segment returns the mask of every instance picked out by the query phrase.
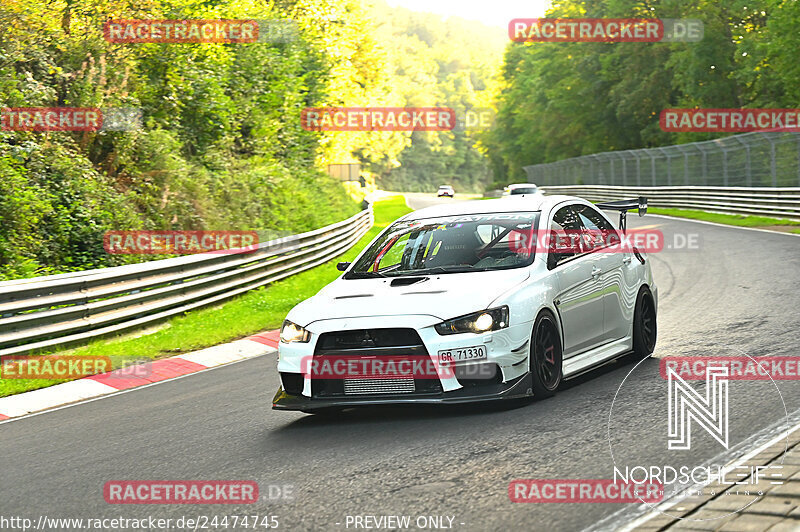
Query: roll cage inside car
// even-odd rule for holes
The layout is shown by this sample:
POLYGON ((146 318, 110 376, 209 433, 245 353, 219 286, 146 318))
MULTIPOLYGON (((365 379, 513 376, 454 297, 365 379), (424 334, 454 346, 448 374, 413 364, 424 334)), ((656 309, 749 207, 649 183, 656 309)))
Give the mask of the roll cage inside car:
POLYGON ((359 258, 354 267, 344 278, 350 278, 431 274, 482 271, 519 267, 532 263, 534 250, 528 245, 538 226, 539 210, 525 213, 504 213, 454 216, 423 220, 397 222, 359 258))
MULTIPOLYGON (((588 205, 580 202, 566 201, 554 206, 550 218, 550 240, 548 244, 548 255, 547 259, 548 269, 552 269, 562 263, 587 253, 597 252, 604 248, 621 245, 626 246, 630 245, 624 236, 626 232, 626 215, 628 210, 638 210, 640 217, 645 215, 647 208, 647 201, 645 197, 634 199, 588 205), (620 212, 619 229, 614 228, 600 212, 601 209, 615 210, 620 212), (564 234, 571 238, 560 239, 553 236, 564 234), (568 242, 567 246, 561 245, 564 241, 568 242)), ((637 248, 632 246, 630 250, 639 260, 643 261, 637 248)))

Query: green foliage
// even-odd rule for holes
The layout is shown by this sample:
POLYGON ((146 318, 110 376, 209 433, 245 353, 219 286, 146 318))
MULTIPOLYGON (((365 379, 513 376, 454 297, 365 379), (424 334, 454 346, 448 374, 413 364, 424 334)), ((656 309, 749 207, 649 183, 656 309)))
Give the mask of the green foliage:
POLYGON ((648 208, 648 213, 652 214, 686 218, 742 227, 757 227, 761 228, 780 227, 788 227, 800 225, 800 222, 784 219, 759 216, 745 215, 734 215, 686 209, 659 208, 648 208))
MULTIPOLYGON (((382 39, 381 44, 387 51, 386 71, 391 75, 396 105, 412 107, 439 106, 453 108, 458 117, 464 117, 467 112, 493 108, 495 93, 495 77, 500 66, 502 49, 507 39, 504 30, 453 17, 443 20, 437 15, 413 12, 403 8, 390 8, 382 3, 371 8, 375 19, 383 21, 377 30, 382 39)), ((369 167, 378 177, 379 185, 389 190, 418 191, 435 191, 440 184, 452 184, 458 192, 482 192, 491 180, 491 172, 481 144, 481 130, 406 133, 406 143, 396 155, 385 151, 383 157, 369 161, 369 167)))
POLYGON ((499 185, 523 179, 522 167, 597 152, 662 146, 718 137, 710 133, 666 133, 660 129, 658 120, 661 109, 691 107, 716 108, 761 107, 796 107, 800 93, 800 62, 796 61, 799 44, 800 4, 792 0, 735 0, 721 3, 715 0, 672 0, 661 2, 626 0, 591 2, 584 0, 566 0, 556 3, 547 17, 605 17, 700 18, 704 23, 704 40, 694 43, 513 43, 506 49, 496 127, 484 141, 499 185))
MULTIPOLYGON (((154 257, 110 256, 102 248, 102 233, 114 229, 207 229, 304 231, 344 219, 359 209, 342 186, 314 167, 322 148, 316 134, 301 129, 299 117, 303 107, 323 104, 330 82, 330 67, 343 60, 332 56, 322 36, 309 28, 292 41, 243 45, 187 44, 112 45, 102 38, 102 22, 108 18, 216 18, 293 19, 303 28, 317 15, 284 1, 283 9, 259 2, 221 2, 197 4, 188 0, 170 1, 89 0, 81 3, 35 0, 20 3, 10 0, 0 5, 0 107, 62 106, 85 107, 141 107, 145 121, 143 129, 131 132, 0 132, 0 279, 116 265, 154 257)), ((325 7, 325 0, 307 2, 310 6, 325 7)))
POLYGON ((358 162, 385 187, 428 191, 447 181, 463 192, 482 190, 491 178, 479 133, 458 131, 435 133, 383 132, 310 132, 301 128, 300 111, 309 106, 449 106, 461 116, 468 109, 491 107, 496 85, 495 78, 505 40, 504 31, 473 22, 438 17, 356 0, 226 0, 198 3, 191 0, 24 0, 7 0, 0 5, 0 107, 130 107, 142 109, 143 129, 124 132, 0 132, 0 279, 108 266, 159 257, 105 254, 101 236, 110 229, 207 229, 304 231, 343 219, 358 210, 342 186, 317 169, 329 164, 358 162), (112 44, 103 39, 102 24, 108 19, 250 19, 291 21, 299 28, 295 39, 253 44, 112 44))

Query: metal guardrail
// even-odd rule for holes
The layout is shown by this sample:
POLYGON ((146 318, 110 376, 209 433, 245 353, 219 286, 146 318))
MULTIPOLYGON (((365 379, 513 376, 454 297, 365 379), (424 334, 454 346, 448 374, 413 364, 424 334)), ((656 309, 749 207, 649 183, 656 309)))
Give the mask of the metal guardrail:
POLYGON ((606 201, 646 195, 650 207, 676 208, 700 210, 729 214, 746 215, 757 215, 796 220, 800 220, 800 187, 781 188, 775 187, 710 187, 688 186, 630 187, 603 185, 573 185, 569 186, 544 186, 540 188, 547 194, 563 194, 582 197, 593 202, 606 201))
POLYGON ((312 231, 259 244, 255 251, 240 254, 226 253, 206 253, 122 266, 34 278, 0 282, 0 355, 20 354, 79 342, 140 327, 200 307, 220 302, 245 292, 311 268, 332 259, 350 248, 373 226, 374 218, 371 203, 365 210, 346 220, 312 231))

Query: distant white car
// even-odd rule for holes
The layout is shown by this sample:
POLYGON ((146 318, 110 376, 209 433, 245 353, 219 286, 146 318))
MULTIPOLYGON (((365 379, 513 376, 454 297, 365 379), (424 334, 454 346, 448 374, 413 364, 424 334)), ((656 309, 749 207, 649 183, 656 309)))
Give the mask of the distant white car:
POLYGON ((445 196, 453 198, 454 196, 454 190, 452 186, 448 185, 441 185, 438 190, 437 193, 437 197, 443 197, 445 196))
MULTIPOLYGON (((562 381, 629 352, 643 358, 653 352, 656 341, 657 290, 649 262, 639 250, 619 245, 621 236, 608 217, 591 203, 572 196, 539 196, 464 202, 428 207, 399 218, 372 241, 352 263, 339 263, 344 275, 290 311, 280 333, 278 370, 282 384, 273 401, 273 409, 313 412, 362 405, 387 404, 453 403, 553 395, 562 381), (544 242, 537 238, 542 234, 578 236, 565 246, 556 239, 544 242)), ((645 198, 603 205, 622 212, 621 226, 626 210, 639 208, 640 216, 646 209, 645 198)))
POLYGON ((532 183, 522 183, 518 184, 512 184, 507 186, 504 190, 503 196, 525 195, 529 195, 542 194, 536 185, 532 183))

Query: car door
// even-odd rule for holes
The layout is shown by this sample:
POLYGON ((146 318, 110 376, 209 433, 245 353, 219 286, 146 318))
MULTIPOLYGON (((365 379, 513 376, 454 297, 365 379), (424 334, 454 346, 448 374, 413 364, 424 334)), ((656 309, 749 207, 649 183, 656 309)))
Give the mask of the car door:
POLYGON ((574 356, 603 342, 604 331, 603 320, 603 294, 592 254, 586 253, 580 238, 582 230, 579 218, 572 205, 559 207, 550 219, 547 266, 555 278, 558 288, 555 304, 562 324, 564 339, 564 359, 574 356), (566 235, 567 247, 562 246, 560 235, 566 235))
POLYGON ((625 293, 624 266, 630 263, 631 258, 629 253, 623 253, 622 248, 618 245, 620 241, 618 233, 607 219, 593 207, 586 205, 576 205, 575 210, 581 223, 585 236, 583 240, 588 252, 594 257, 594 267, 599 270, 598 280, 599 288, 602 293, 604 330, 603 337, 604 343, 624 337, 630 328, 630 319, 625 317, 624 306, 624 301, 631 298, 625 293))

